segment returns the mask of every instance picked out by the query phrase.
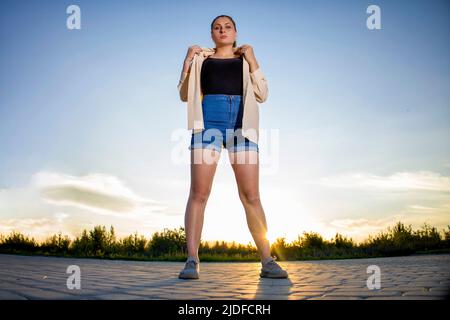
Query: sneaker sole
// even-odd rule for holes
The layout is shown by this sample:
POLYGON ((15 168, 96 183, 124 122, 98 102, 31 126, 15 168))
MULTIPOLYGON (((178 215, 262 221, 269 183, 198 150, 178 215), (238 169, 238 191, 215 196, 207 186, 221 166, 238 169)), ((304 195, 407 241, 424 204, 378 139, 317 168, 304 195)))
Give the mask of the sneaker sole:
POLYGON ((283 278, 288 278, 288 274, 273 275, 266 273, 261 272, 260 275, 260 277, 265 278, 278 278, 276 279, 283 278))
POLYGON ((179 275, 178 278, 181 279, 197 279, 200 277, 197 275, 179 275))

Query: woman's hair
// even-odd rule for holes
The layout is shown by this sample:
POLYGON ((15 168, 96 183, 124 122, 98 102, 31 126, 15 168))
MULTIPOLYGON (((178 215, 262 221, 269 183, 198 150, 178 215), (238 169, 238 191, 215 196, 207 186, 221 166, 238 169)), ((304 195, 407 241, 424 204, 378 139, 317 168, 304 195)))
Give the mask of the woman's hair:
MULTIPOLYGON (((216 20, 221 17, 226 17, 230 19, 233 24, 235 31, 237 31, 236 25, 234 21, 230 16, 226 15, 220 15, 216 17, 215 17, 211 24, 211 32, 213 29, 213 27, 216 20)), ((238 46, 237 45, 236 41, 234 41, 233 46, 234 47, 238 46)))

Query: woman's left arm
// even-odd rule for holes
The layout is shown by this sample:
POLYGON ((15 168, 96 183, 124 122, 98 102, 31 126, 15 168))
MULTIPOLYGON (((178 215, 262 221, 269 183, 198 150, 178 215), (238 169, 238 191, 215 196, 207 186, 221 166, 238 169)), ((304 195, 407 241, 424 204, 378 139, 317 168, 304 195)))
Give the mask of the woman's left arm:
POLYGON ((248 45, 244 45, 239 48, 241 53, 249 64, 250 74, 255 95, 256 100, 261 103, 267 100, 268 93, 268 88, 267 81, 259 66, 254 53, 252 46, 248 45))

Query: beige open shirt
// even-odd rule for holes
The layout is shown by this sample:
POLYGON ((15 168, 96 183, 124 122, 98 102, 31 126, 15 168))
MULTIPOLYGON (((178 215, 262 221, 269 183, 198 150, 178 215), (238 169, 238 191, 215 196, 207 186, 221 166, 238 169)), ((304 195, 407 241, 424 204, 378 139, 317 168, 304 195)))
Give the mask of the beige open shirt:
MULTIPOLYGON (((257 102, 262 103, 267 100, 268 92, 268 85, 260 67, 256 70, 250 73, 248 62, 243 58, 243 94, 242 99, 244 107, 242 126, 242 135, 252 141, 258 144, 259 136, 259 108, 257 102)), ((195 54, 190 66, 188 72, 183 72, 177 85, 181 100, 187 102, 188 120, 188 130, 192 129, 194 133, 201 132, 204 128, 202 108, 202 104, 203 94, 201 90, 201 84, 200 80, 201 68, 204 59, 215 52, 215 48, 210 48, 202 47, 202 52, 195 54)))

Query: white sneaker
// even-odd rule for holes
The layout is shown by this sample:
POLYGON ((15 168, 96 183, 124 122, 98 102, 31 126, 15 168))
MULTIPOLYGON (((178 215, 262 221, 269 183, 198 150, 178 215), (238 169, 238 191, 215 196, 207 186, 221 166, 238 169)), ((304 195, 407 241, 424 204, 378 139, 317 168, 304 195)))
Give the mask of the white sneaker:
POLYGON ((277 264, 273 258, 270 259, 270 260, 262 264, 261 273, 260 272, 260 277, 267 278, 286 278, 288 277, 288 273, 277 264))
POLYGON ((198 279, 199 277, 200 268, 199 266, 199 262, 194 259, 188 258, 188 260, 186 261, 184 269, 179 273, 179 278, 182 279, 198 279))

